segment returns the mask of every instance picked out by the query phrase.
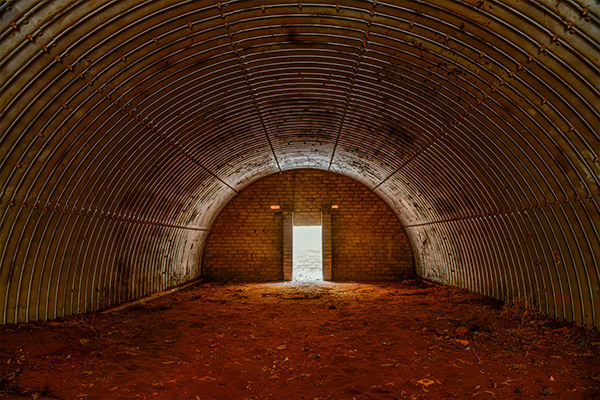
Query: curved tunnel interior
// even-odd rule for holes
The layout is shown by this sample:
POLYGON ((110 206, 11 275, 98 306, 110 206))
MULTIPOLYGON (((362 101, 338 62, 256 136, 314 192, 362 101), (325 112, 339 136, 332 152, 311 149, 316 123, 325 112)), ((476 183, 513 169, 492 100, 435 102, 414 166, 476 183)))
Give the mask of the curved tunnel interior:
POLYGON ((200 276, 203 245, 218 214, 237 193, 262 177, 303 167, 333 172, 358 180, 387 202, 404 226, 414 253, 417 273, 422 277, 503 299, 529 299, 542 313, 589 327, 600 325, 600 60, 600 10, 595 0, 521 2, 490 0, 288 2, 279 0, 251 1, 191 1, 21 0, 0 2, 0 310, 3 323, 51 318, 99 309, 173 286, 200 276))

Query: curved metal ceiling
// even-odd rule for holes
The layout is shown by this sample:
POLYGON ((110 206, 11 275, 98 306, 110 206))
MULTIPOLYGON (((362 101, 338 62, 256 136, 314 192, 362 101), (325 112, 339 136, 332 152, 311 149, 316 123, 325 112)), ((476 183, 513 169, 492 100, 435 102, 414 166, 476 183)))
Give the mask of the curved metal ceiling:
POLYGON ((219 211, 242 188, 266 175, 297 168, 317 168, 351 176, 370 187, 393 207, 410 235, 421 276, 498 297, 527 299, 548 315, 590 326, 600 325, 600 184, 600 10, 595 0, 531 1, 486 0, 289 2, 276 0, 212 2, 208 1, 6 0, 0 4, 0 261, 0 309, 3 323, 48 318, 97 309, 171 286, 198 276, 201 251, 208 230, 219 211))

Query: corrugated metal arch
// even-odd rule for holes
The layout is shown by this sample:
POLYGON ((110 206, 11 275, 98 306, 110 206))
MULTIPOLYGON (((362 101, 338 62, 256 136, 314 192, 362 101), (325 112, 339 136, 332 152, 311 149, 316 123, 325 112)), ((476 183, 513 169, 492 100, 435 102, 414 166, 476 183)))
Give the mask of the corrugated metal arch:
POLYGON ((514 2, 496 0, 292 2, 278 1, 45 1, 21 0, 0 3, 0 263, 2 323, 50 318, 98 309, 174 285, 198 276, 203 243, 216 215, 238 191, 262 177, 285 170, 308 167, 328 170, 355 178, 374 190, 392 206, 410 233, 420 276, 498 297, 527 299, 551 316, 589 326, 600 325, 600 214, 598 206, 600 166, 600 10, 593 0, 514 2))

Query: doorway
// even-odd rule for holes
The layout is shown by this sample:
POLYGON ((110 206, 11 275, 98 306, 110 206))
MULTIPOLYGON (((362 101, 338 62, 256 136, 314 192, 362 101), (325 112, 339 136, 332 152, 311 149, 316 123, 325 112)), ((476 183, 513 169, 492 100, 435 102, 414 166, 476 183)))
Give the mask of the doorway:
POLYGON ((322 239, 322 228, 319 224, 318 226, 293 226, 293 254, 292 281, 323 281, 323 262, 322 239))

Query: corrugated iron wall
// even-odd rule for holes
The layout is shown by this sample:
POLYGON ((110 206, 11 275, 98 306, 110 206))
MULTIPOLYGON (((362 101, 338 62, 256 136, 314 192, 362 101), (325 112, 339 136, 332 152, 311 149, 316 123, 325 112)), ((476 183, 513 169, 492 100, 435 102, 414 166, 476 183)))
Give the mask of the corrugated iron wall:
POLYGON ((367 185, 390 204, 408 229, 421 276, 501 298, 514 297, 531 300, 543 313, 587 326, 600 326, 600 177, 600 7, 596 0, 531 1, 487 0, 287 2, 283 1, 4 0, 0 2, 0 306, 1 323, 50 318, 97 309, 157 291, 199 276, 203 243, 217 214, 238 191, 259 178, 285 170, 309 167, 345 174, 367 185))

